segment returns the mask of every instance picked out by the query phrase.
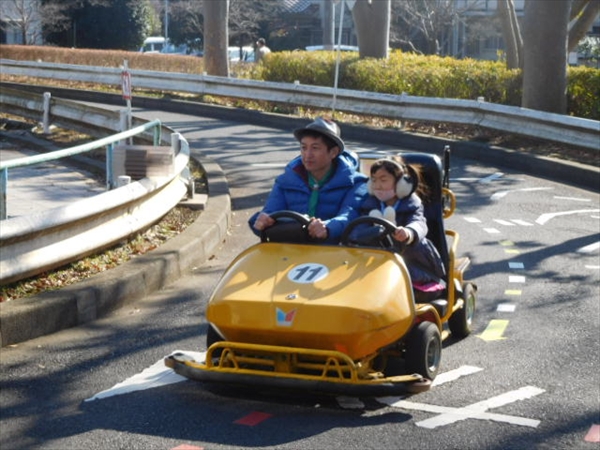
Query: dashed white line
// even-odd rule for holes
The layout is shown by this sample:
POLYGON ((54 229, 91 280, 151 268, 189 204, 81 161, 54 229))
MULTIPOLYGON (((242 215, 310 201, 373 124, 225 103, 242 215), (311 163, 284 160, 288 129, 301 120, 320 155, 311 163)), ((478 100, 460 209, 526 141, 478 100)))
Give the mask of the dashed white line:
POLYGON ((478 219, 473 217, 465 217, 464 220, 470 223, 481 223, 481 220, 478 219))
POLYGON ((524 269, 524 263, 520 262, 509 262, 508 264, 510 269, 524 269))
POLYGON ((504 304, 499 304, 497 307, 497 311, 500 312, 514 312, 516 308, 516 306, 515 304, 507 303, 502 303, 504 304))
POLYGON ((493 228, 484 228, 484 232, 485 231, 490 234, 497 234, 501 232, 497 229, 493 228))
POLYGON ((509 283, 525 283, 526 277, 524 276, 509 276, 509 283))
POLYGON ((516 226, 512 222, 500 219, 494 219, 494 222, 496 222, 502 225, 507 226, 516 226))
POLYGON ((591 253, 599 249, 600 247, 600 241, 580 248, 577 251, 577 253, 591 253))
POLYGON ((531 223, 523 220, 517 219, 512 219, 512 222, 516 223, 517 225, 526 226, 534 226, 531 223))

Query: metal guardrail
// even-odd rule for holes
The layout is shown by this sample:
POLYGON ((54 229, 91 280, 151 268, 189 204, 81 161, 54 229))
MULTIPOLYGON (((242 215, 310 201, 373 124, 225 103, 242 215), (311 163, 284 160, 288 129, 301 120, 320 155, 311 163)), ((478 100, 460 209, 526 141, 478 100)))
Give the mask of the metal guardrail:
MULTIPOLYGON (((231 97, 260 101, 267 101, 327 109, 332 108, 350 113, 365 114, 401 120, 412 120, 469 124, 511 133, 594 149, 600 149, 600 122, 586 119, 491 103, 480 100, 469 100, 417 97, 404 94, 396 95, 307 85, 269 82, 202 75, 135 70, 129 70, 134 88, 231 97)), ((0 74, 45 78, 121 86, 121 69, 111 68, 0 59, 0 74)))
MULTIPOLYGON (((178 133, 171 133, 168 139, 175 155, 173 175, 147 178, 71 204, 23 217, 15 217, 3 220, 0 229, 0 283, 4 284, 22 279, 59 266, 107 247, 152 224, 174 207, 187 194, 189 151, 189 145, 183 136, 178 133)), ((147 135, 152 128, 154 145, 166 142, 161 131, 172 131, 161 125, 160 120, 154 120, 94 142, 46 154, 6 161, 0 165, 6 181, 8 169, 79 154, 135 136, 147 135)), ((78 123, 81 128, 90 129, 97 125, 96 132, 112 127, 117 131, 121 121, 114 112, 63 100, 55 101, 61 108, 51 108, 52 119, 66 118, 69 123, 78 123)), ((30 94, 13 92, 4 89, 0 95, 0 105, 21 104, 21 108, 29 110, 25 117, 37 114, 38 118, 43 114, 39 103, 30 101, 30 94)), ((3 184, 3 198, 7 192, 3 184)), ((107 169, 111 163, 107 160, 107 169)))

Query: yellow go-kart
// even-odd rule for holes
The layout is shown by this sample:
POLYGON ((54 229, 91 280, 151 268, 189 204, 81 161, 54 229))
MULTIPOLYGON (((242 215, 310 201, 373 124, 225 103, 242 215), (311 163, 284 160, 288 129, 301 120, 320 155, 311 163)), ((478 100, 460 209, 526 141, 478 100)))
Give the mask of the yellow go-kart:
POLYGON ((444 229, 443 219, 453 214, 456 199, 448 187, 448 151, 443 169, 439 156, 418 153, 402 153, 406 163, 420 165, 431 194, 424 210, 429 228, 428 236, 438 250, 446 267, 445 289, 427 303, 416 303, 408 270, 400 254, 390 249, 358 245, 349 239, 352 229, 367 222, 381 228, 383 234, 393 232, 393 225, 381 218, 362 217, 349 224, 339 245, 326 245, 309 242, 306 231, 308 218, 288 210, 271 215, 278 222, 261 237, 261 242, 243 251, 228 267, 213 293, 205 313, 208 321, 206 360, 197 362, 181 352, 165 358, 165 364, 184 377, 201 381, 309 390, 316 392, 361 396, 376 396, 423 392, 429 389, 440 367, 443 339, 451 334, 460 339, 470 334, 476 299, 476 286, 463 280, 463 274, 469 264, 469 258, 457 258, 458 232, 444 229))

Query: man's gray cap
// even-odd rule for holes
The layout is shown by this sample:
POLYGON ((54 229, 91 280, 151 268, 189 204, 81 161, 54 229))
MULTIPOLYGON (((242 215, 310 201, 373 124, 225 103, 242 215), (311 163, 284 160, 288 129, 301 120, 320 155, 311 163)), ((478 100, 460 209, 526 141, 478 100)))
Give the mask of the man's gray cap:
POLYGON ((294 130, 294 135, 299 142, 307 131, 315 131, 333 140, 340 149, 340 154, 346 146, 340 136, 340 128, 336 123, 330 120, 319 117, 313 122, 309 124, 305 127, 294 130))

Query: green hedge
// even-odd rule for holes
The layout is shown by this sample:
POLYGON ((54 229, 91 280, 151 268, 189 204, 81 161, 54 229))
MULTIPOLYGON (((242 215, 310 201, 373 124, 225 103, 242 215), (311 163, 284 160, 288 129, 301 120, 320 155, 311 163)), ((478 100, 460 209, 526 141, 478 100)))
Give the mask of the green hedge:
MULTIPOLYGON (((388 60, 372 59, 359 59, 357 53, 341 53, 340 58, 340 74, 338 84, 339 88, 395 94, 407 94, 417 96, 466 99, 476 99, 483 96, 487 102, 516 106, 520 106, 522 78, 520 70, 508 70, 503 62, 498 62, 431 56, 422 56, 393 50, 388 60)), ((290 82, 298 81, 303 84, 326 86, 333 86, 337 56, 336 52, 274 52, 255 75, 267 81, 290 82)), ((568 114, 600 121, 600 70, 583 67, 569 67, 568 72, 568 114)))
MULTIPOLYGON (((469 59, 458 59, 416 55, 394 50, 387 60, 373 59, 359 59, 356 52, 342 52, 340 56, 340 73, 338 87, 342 88, 396 94, 405 93, 416 96, 468 99, 483 97, 490 102, 515 106, 519 106, 521 101, 521 72, 517 70, 507 70, 504 63, 469 59)), ((133 52, 58 48, 52 47, 18 46, 0 45, 0 56, 9 59, 69 63, 74 64, 119 67, 124 59, 128 59, 130 68, 137 69, 200 73, 204 70, 202 57, 163 55, 149 55, 133 52)), ((324 51, 316 52, 294 51, 290 52, 274 52, 261 64, 239 64, 231 69, 240 77, 291 83, 298 80, 301 84, 327 86, 333 86, 334 82, 337 53, 324 51)), ((586 67, 568 67, 568 114, 600 121, 600 70, 586 67)))

